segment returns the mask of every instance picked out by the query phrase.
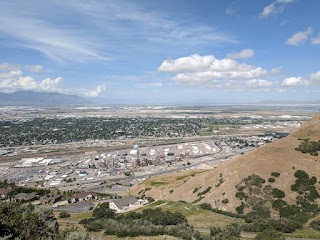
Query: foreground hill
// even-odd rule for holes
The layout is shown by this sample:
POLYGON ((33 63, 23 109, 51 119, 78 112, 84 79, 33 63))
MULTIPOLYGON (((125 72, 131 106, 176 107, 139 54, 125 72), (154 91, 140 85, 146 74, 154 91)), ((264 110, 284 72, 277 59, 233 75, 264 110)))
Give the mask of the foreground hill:
POLYGON ((296 204, 297 192, 291 191, 291 185, 295 183, 296 178, 294 175, 297 170, 303 170, 311 176, 320 177, 320 158, 312 155, 295 150, 303 141, 301 139, 309 138, 316 141, 320 140, 320 117, 316 117, 312 120, 304 124, 295 132, 287 137, 274 142, 270 143, 255 150, 242 155, 235 159, 225 163, 212 170, 195 171, 191 171, 149 178, 139 185, 132 188, 129 194, 139 196, 143 195, 150 196, 154 198, 171 200, 175 201, 182 200, 195 203, 209 203, 215 208, 227 211, 236 212, 236 208, 240 206, 244 200, 249 201, 250 198, 240 196, 239 192, 245 189, 243 179, 254 174, 259 176, 257 182, 264 180, 264 183, 252 189, 247 187, 251 197, 257 202, 261 199, 265 202, 271 197, 273 188, 279 189, 284 192, 285 198, 280 197, 289 204, 296 204), (259 188, 264 189, 262 194, 259 188))
POLYGON ((75 95, 68 95, 59 93, 49 92, 45 92, 23 91, 17 91, 19 92, 7 93, 0 93, 0 105, 7 106, 50 106, 67 105, 71 105, 90 104, 91 102, 85 99, 75 95))

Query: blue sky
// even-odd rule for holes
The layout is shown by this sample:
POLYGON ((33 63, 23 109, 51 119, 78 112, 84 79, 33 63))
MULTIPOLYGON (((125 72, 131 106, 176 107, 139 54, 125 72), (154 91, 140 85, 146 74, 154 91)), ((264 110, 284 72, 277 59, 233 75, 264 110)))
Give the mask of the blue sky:
POLYGON ((0 92, 10 92, 22 90, 51 91, 80 95, 89 98, 94 102, 132 104, 198 104, 248 102, 267 100, 320 100, 320 23, 317 11, 320 7, 320 0, 256 0, 236 1, 220 0, 176 1, 124 0, 105 1, 93 0, 31 0, 27 1, 15 0, 2 0, 0 4, 0 92))

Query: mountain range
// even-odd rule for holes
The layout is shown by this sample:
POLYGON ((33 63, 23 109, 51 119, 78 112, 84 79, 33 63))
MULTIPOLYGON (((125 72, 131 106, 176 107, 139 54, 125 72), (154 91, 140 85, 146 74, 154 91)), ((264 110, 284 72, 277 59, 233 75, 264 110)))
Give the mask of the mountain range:
POLYGON ((24 91, 19 91, 11 93, 0 93, 0 105, 4 106, 49 106, 72 105, 83 105, 90 104, 93 103, 84 98, 74 95, 69 95, 60 93, 52 92, 46 92, 24 91))

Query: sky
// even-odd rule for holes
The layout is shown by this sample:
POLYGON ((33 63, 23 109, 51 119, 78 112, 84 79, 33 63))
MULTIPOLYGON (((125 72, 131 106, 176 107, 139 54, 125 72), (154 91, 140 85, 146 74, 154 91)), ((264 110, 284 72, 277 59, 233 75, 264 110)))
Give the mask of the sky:
POLYGON ((56 92, 79 95, 97 103, 112 104, 204 104, 258 102, 268 100, 294 100, 303 101, 320 100, 320 23, 318 15, 320 8, 320 0, 240 0, 236 1, 222 0, 156 0, 45 0, 1 0, 0 8, 0 92, 12 92, 26 90, 49 92, 56 92))

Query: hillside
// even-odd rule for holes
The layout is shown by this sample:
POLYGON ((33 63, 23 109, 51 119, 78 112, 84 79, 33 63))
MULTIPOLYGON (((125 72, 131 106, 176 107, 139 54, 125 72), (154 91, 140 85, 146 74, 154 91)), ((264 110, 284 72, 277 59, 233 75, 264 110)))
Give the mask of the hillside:
POLYGON ((316 176, 319 180, 320 174, 320 157, 302 153, 295 150, 302 141, 297 138, 309 138, 312 140, 320 140, 320 117, 318 116, 312 120, 302 125, 298 130, 287 137, 261 147, 251 152, 249 152, 214 169, 203 171, 192 171, 177 173, 169 175, 149 178, 139 185, 132 188, 128 194, 139 195, 143 194, 158 199, 164 199, 176 201, 181 200, 197 203, 209 203, 216 208, 228 211, 235 212, 235 208, 242 203, 235 195, 238 191, 235 186, 239 184, 243 179, 254 174, 258 175, 267 181, 264 185, 270 185, 274 188, 280 189, 286 193, 284 200, 290 204, 294 204, 297 194, 291 190, 291 186, 295 181, 294 173, 298 170, 304 170, 311 176, 316 176), (271 176, 273 172, 281 174, 277 177, 271 176), (267 180, 271 177, 275 180, 272 184, 267 180))
POLYGON ((70 95, 58 93, 50 92, 45 92, 23 91, 17 91, 19 92, 7 93, 0 93, 0 105, 5 106, 50 106, 67 105, 71 105, 90 104, 91 102, 85 99, 75 95, 70 95))

